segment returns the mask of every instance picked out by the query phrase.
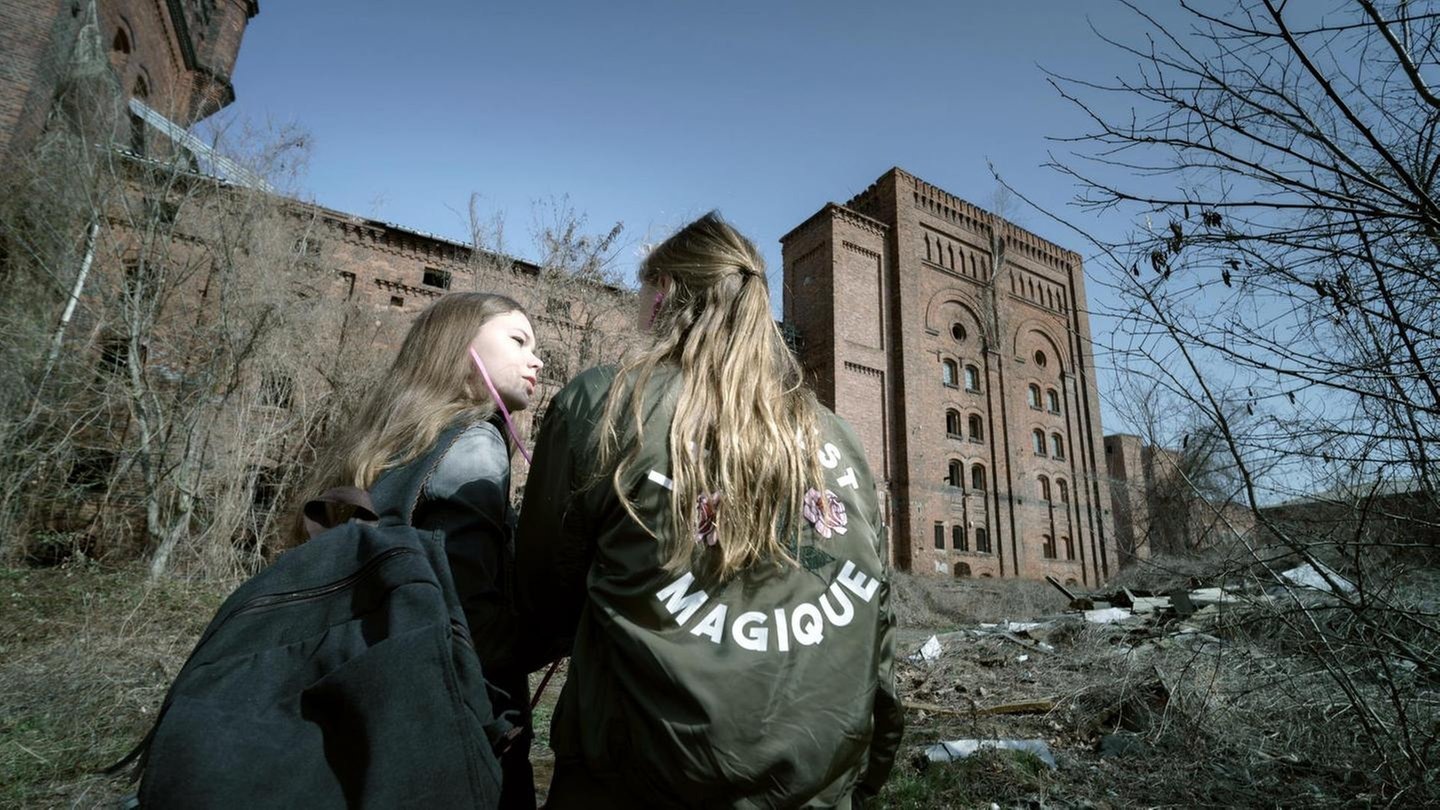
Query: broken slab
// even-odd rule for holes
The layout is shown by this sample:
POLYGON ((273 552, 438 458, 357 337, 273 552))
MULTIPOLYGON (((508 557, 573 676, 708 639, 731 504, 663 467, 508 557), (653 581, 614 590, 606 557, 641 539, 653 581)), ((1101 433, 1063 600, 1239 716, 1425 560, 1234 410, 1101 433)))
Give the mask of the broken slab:
POLYGON ((1119 622, 1132 618, 1134 614, 1126 608, 1114 607, 1084 611, 1084 617, 1087 622, 1099 624, 1107 624, 1119 622))
POLYGON ((1347 579, 1319 561, 1310 561, 1278 574, 1278 578, 1284 583, 1325 593, 1333 593, 1337 591, 1348 596, 1356 592, 1356 586, 1347 579))
POLYGON ((976 740, 963 740, 946 741, 929 746, 924 753, 930 762, 950 762, 966 758, 983 749, 1023 751, 1034 755, 1052 769, 1057 768, 1057 763, 1046 742, 1039 739, 1013 740, 1000 740, 996 739, 976 740))
POLYGON ((943 653, 943 647, 937 636, 931 635, 915 654, 909 656, 909 660, 913 662, 927 662, 935 660, 943 653))

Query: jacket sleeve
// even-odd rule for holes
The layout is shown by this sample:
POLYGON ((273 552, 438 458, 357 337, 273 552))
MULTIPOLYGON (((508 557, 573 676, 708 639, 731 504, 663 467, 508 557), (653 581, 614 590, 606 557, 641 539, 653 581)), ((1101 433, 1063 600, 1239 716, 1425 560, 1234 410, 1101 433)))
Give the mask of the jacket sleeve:
POLYGON ((587 426, 576 421, 587 417, 575 412, 572 399, 563 390, 550 404, 535 445, 532 464, 527 482, 516 536, 516 584, 519 609, 526 620, 547 636, 573 637, 586 597, 586 579, 595 548, 595 534, 587 529, 577 507, 579 486, 587 464, 577 455, 585 451, 581 445, 587 426))
POLYGON ((886 581, 881 590, 881 632, 877 687, 874 702, 874 731, 869 751, 867 768, 858 787, 861 793, 867 798, 878 793, 888 778, 893 766, 903 733, 904 721, 903 707, 895 687, 894 667, 896 626, 891 601, 891 582, 886 581))

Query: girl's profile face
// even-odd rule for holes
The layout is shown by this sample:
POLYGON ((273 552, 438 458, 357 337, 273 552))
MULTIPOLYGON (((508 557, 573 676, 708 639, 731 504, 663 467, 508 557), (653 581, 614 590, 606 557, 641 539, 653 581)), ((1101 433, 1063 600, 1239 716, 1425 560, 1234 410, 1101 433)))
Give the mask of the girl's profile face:
POLYGON ((527 408, 538 387, 538 374, 544 364, 535 353, 537 347, 534 333, 528 318, 518 310, 494 316, 482 326, 470 344, 481 358, 498 394, 508 410, 519 411, 527 408))

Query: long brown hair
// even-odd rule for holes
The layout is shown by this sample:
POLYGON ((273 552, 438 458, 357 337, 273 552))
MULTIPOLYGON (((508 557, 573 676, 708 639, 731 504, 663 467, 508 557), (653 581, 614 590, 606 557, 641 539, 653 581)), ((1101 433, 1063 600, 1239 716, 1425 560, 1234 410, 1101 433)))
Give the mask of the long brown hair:
MULTIPOLYGON (((319 458, 304 490, 306 501, 335 486, 349 485, 367 490, 384 470, 407 463, 423 454, 447 427, 458 422, 477 422, 493 416, 496 407, 471 363, 467 350, 482 326, 496 315, 525 311, 517 301, 502 295, 473 292, 457 292, 444 295, 420 313, 410 327, 398 353, 387 372, 376 381, 345 429, 338 432, 332 444, 319 458)), ((298 515, 292 530, 292 540, 300 543, 305 537, 298 515)))
POLYGON ((814 441, 818 435, 817 404, 803 382, 802 373, 773 320, 762 258, 754 245, 713 211, 684 227, 650 253, 641 268, 641 280, 653 284, 668 277, 672 286, 652 318, 653 343, 630 355, 619 368, 602 416, 601 471, 616 465, 611 482, 630 514, 640 520, 621 483, 638 454, 644 433, 645 388, 660 365, 678 368, 681 382, 668 438, 673 482, 671 517, 674 531, 665 554, 669 568, 688 564, 704 577, 722 581, 759 563, 794 561, 789 542, 795 535, 807 489, 824 487, 814 441), (697 541, 697 504, 702 496, 719 498, 712 544, 697 541), (622 442, 620 423, 627 405, 630 424, 624 431, 635 439, 622 442))

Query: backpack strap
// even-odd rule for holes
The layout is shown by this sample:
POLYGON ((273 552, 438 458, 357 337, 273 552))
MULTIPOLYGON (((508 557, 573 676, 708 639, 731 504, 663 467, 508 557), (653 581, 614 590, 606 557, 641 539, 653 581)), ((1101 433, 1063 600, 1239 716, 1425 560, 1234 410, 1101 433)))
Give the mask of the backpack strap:
POLYGON ((351 486, 341 486, 329 489, 316 498, 307 502, 302 509, 303 526, 308 538, 313 538, 324 531, 352 519, 373 522, 380 520, 368 491, 351 486))

